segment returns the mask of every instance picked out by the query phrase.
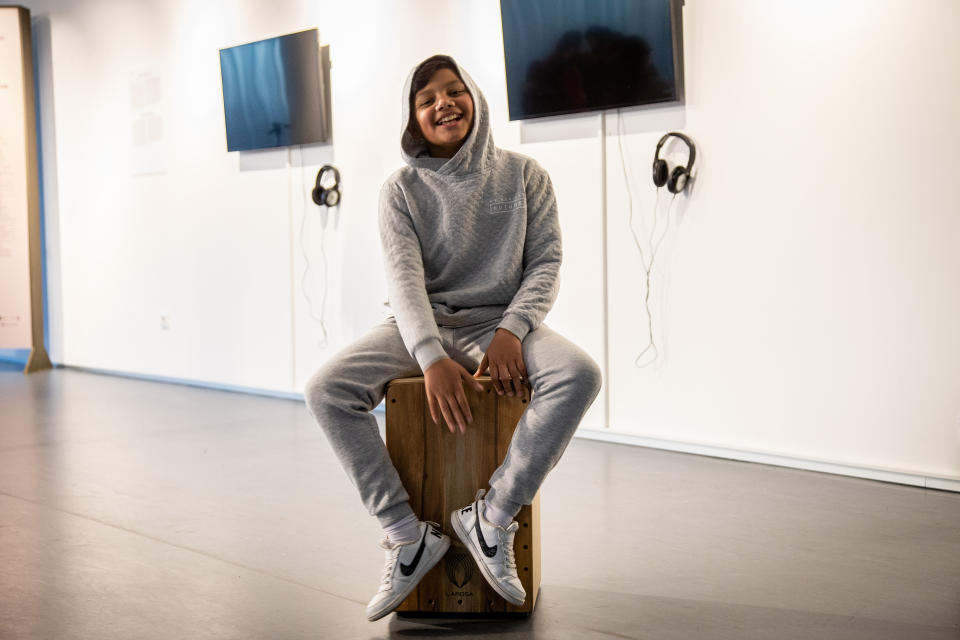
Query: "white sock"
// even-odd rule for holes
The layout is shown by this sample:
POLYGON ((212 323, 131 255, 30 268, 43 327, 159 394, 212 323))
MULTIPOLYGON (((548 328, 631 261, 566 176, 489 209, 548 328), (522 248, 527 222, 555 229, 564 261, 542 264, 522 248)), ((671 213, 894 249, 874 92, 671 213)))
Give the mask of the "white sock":
POLYGON ((385 527, 384 530, 391 544, 406 544, 417 541, 419 535, 419 520, 414 513, 385 527))
POLYGON ((489 502, 485 502, 485 510, 483 515, 485 520, 499 527, 506 529, 513 520, 513 515, 499 509, 489 502))

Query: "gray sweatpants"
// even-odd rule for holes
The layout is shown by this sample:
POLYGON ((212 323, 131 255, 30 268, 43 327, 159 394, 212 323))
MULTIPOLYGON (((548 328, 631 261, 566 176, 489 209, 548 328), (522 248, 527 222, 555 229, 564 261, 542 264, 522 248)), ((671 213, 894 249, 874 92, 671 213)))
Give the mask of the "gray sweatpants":
MULTIPOLYGON (((407 352, 394 319, 390 317, 326 362, 308 381, 305 388, 306 405, 323 430, 371 515, 375 515, 384 527, 412 514, 407 494, 390 459, 371 410, 383 400, 387 383, 396 378, 423 375, 415 359, 407 352)), ((559 460, 581 420, 599 392, 602 379, 600 369, 588 354, 544 324, 527 335, 522 343, 523 359, 534 395, 517 426, 503 464, 492 474, 486 499, 501 510, 515 515, 523 505, 530 504, 545 478, 559 460)), ((476 371, 501 319, 497 318, 482 324, 456 328, 439 327, 441 341, 448 355, 472 373, 476 371)))

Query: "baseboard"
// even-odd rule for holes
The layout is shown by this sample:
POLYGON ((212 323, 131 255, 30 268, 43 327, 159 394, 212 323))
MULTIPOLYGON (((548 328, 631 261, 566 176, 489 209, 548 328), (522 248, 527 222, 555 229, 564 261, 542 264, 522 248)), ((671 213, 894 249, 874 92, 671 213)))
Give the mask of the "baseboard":
POLYGON ((960 478, 941 477, 893 470, 862 467, 829 461, 796 458, 774 454, 650 438, 609 430, 581 429, 576 432, 575 437, 707 456, 742 461, 813 471, 947 491, 960 492, 960 478))
POLYGON ((118 371, 69 365, 64 365, 59 368, 98 374, 172 384, 254 395, 303 401, 304 397, 302 393, 275 391, 256 388, 223 384, 197 380, 174 378, 152 375, 118 371))
MULTIPOLYGON (((820 472, 960 493, 960 478, 932 476, 895 470, 860 467, 831 461, 797 458, 755 451, 739 450, 700 444, 649 438, 613 430, 601 430, 580 428, 574 435, 579 438, 671 451, 820 472)), ((255 395, 293 400, 304 402, 303 393, 284 392, 182 379, 65 365, 57 365, 62 368, 101 374, 255 395)), ((374 411, 383 412, 382 402, 374 411)))

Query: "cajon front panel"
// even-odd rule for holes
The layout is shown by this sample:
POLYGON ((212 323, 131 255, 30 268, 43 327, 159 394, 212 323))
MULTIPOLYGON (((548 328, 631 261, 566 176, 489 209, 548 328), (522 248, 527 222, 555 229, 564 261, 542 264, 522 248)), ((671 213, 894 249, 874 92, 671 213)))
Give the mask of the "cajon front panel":
POLYGON ((533 610, 540 586, 539 511, 539 493, 531 505, 523 507, 515 519, 521 525, 514 540, 518 573, 528 597, 524 605, 518 607, 508 603, 488 585, 472 557, 453 532, 449 519, 452 510, 471 504, 478 489, 488 488, 488 480, 504 459, 514 430, 529 401, 529 389, 525 397, 497 396, 488 377, 477 378, 484 388, 483 392, 465 389, 473 419, 465 434, 450 432, 442 419, 440 424, 433 424, 427 404, 423 377, 396 379, 388 385, 386 396, 386 443, 389 454, 410 497, 411 506, 420 519, 438 523, 451 540, 451 547, 445 556, 422 580, 396 611, 446 613, 529 612, 533 610))

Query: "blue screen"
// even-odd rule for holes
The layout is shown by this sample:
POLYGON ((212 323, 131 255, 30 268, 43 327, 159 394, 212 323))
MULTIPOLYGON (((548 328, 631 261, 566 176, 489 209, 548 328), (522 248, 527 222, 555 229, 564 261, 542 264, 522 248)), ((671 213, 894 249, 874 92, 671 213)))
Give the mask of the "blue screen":
POLYGON ((510 120, 617 107, 678 100, 670 0, 500 0, 510 120))
POLYGON ((318 32, 313 29, 302 32, 220 50, 220 57, 228 151, 245 150, 324 141, 322 112, 318 32))

